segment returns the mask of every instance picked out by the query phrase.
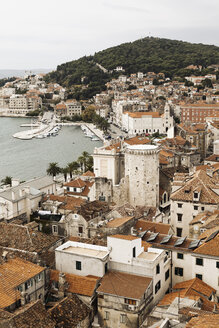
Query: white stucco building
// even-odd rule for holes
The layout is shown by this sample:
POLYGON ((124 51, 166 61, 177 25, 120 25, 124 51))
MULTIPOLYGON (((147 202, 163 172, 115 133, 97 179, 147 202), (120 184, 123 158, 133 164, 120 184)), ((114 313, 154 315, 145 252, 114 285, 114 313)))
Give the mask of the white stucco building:
POLYGON ((170 258, 166 256, 166 253, 162 250, 157 249, 148 247, 145 251, 141 238, 135 236, 125 235, 114 235, 107 237, 107 247, 111 250, 109 260, 109 269, 112 270, 129 273, 152 278, 153 282, 153 303, 156 303, 168 290, 170 286, 170 258))
POLYGON ((191 239, 184 237, 176 237, 172 235, 168 235, 151 233, 146 233, 143 239, 151 244, 151 247, 158 248, 165 251, 171 259, 172 266, 171 267, 171 289, 176 284, 192 279, 197 278, 208 284, 216 290, 216 294, 219 301, 219 284, 218 286, 219 278, 219 231, 216 231, 204 241, 191 239))
POLYGON ((45 176, 45 177, 36 178, 20 184, 16 186, 8 188, 0 193, 0 220, 4 220, 9 221, 14 218, 18 217, 22 215, 26 215, 29 219, 31 212, 39 209, 39 203, 44 195, 49 194, 56 194, 56 184, 52 177, 45 176))
POLYGON ((100 246, 76 242, 69 241, 64 244, 58 247, 55 251, 56 269, 62 272, 70 273, 83 276, 91 275, 101 277, 104 275, 107 270, 109 253, 110 253, 107 247, 100 246))
POLYGON ((122 115, 122 128, 127 131, 129 135, 146 134, 160 133, 161 134, 168 134, 169 129, 173 129, 173 118, 170 114, 170 108, 169 104, 166 104, 164 111, 165 112, 161 115, 157 112, 124 112, 122 115))

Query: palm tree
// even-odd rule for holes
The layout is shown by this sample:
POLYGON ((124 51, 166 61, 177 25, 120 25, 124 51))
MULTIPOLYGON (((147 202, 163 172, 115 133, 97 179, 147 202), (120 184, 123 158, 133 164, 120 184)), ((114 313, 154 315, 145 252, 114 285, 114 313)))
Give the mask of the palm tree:
POLYGON ((59 167, 57 162, 52 162, 50 163, 49 164, 49 168, 48 166, 47 173, 48 175, 52 175, 54 177, 58 174, 62 172, 61 168, 59 167))
POLYGON ((77 171, 77 170, 79 167, 80 166, 78 162, 76 161, 72 161, 74 162, 71 162, 67 164, 68 172, 70 175, 71 180, 72 178, 72 176, 73 172, 77 171))
POLYGON ((1 180, 1 183, 4 185, 10 185, 11 187, 12 181, 12 177, 10 176, 6 176, 5 178, 1 180))
POLYGON ((90 156, 88 152, 84 151, 83 151, 81 156, 78 157, 78 160, 77 160, 80 165, 81 169, 83 172, 87 171, 87 163, 89 156, 90 156))
POLYGON ((83 158, 83 156, 79 156, 77 160, 82 172, 86 171, 85 170, 84 156, 83 158))
POLYGON ((68 167, 63 168, 61 169, 63 174, 64 174, 65 183, 67 180, 67 175, 69 172, 69 171, 68 167))
POLYGON ((86 165, 87 163, 87 170, 92 171, 93 171, 93 157, 90 155, 89 154, 87 161, 86 165))

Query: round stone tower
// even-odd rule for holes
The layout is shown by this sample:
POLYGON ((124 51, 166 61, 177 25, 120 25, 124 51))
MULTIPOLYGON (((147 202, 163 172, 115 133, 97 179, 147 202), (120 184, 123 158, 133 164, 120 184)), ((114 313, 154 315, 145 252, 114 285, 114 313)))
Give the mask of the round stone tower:
POLYGON ((136 206, 147 206, 156 207, 159 203, 159 147, 152 145, 133 145, 127 147, 125 151, 125 176, 127 180, 127 184, 129 199, 130 204, 136 206))

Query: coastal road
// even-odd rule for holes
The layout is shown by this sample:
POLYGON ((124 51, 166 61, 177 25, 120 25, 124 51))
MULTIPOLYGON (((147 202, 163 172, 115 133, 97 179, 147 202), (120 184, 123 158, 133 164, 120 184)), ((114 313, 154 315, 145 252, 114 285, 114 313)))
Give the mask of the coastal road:
POLYGON ((119 128, 112 124, 110 124, 109 132, 114 139, 121 136, 126 137, 128 136, 127 133, 126 133, 119 128))

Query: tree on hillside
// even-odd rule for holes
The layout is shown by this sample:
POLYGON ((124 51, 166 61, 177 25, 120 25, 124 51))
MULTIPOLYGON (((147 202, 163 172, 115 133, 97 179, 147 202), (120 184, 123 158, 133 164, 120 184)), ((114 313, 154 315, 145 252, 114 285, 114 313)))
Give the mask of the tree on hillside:
POLYGON ((95 112, 95 106, 89 105, 91 106, 89 106, 83 111, 82 116, 82 120, 85 122, 92 122, 94 117, 96 113, 95 112))
POLYGON ((202 85, 205 87, 209 88, 213 88, 213 85, 211 79, 207 78, 206 79, 202 81, 202 85))
POLYGON ((49 166, 47 170, 47 174, 52 176, 54 177, 58 174, 62 172, 62 169, 59 167, 57 162, 53 162, 49 163, 49 166))

